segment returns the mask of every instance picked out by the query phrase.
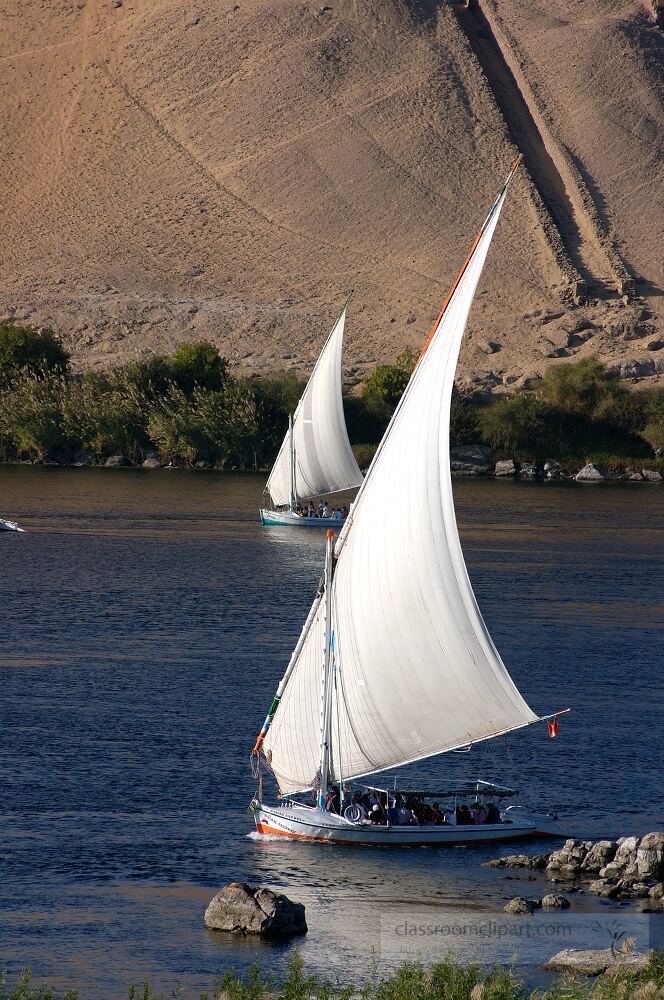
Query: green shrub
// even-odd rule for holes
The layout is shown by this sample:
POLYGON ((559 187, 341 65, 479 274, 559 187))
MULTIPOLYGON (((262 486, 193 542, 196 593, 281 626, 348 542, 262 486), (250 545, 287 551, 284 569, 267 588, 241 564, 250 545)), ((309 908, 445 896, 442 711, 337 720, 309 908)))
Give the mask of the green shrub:
POLYGON ((379 365, 374 370, 364 381, 362 387, 362 399, 369 411, 384 419, 389 420, 393 413, 409 381, 414 368, 416 360, 412 350, 406 349, 397 358, 394 365, 379 365))
POLYGON ((50 329, 38 331, 29 326, 24 326, 10 322, 0 324, 0 384, 7 384, 24 374, 65 373, 69 370, 69 355, 60 341, 50 329))

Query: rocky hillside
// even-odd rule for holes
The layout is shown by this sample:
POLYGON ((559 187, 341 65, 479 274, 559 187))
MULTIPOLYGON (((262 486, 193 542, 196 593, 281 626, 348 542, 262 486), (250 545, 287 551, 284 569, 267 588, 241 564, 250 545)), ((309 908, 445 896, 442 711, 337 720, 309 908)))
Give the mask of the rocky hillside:
POLYGON ((5 229, 0 270, 0 315, 55 327, 80 364, 99 366, 172 347, 184 339, 211 338, 239 367, 256 372, 283 366, 306 371, 349 288, 355 289, 348 330, 347 374, 357 378, 368 366, 422 340, 511 162, 519 150, 526 157, 499 227, 463 351, 460 383, 488 387, 510 386, 542 371, 552 358, 596 353, 631 377, 657 378, 664 370, 662 330, 664 162, 663 37, 650 0, 472 0, 470 7, 441 0, 158 0, 0 0, 3 54, 0 60, 0 191, 5 229))

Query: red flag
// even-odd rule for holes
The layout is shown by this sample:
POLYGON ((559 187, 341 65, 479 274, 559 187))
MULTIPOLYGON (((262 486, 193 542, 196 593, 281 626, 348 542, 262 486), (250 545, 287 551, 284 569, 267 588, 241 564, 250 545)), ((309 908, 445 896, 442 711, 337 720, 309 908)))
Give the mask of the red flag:
POLYGON ((548 731, 550 738, 554 738, 558 735, 559 731, 558 719, 556 715, 552 720, 547 720, 548 731))

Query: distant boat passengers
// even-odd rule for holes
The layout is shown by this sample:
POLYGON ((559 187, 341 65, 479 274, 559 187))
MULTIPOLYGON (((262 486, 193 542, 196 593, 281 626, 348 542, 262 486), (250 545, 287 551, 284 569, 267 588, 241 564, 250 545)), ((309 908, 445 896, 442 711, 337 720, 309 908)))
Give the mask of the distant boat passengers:
POLYGON ((326 797, 326 810, 344 816, 352 822, 393 826, 400 825, 454 825, 459 826, 489 824, 498 824, 502 822, 500 812, 495 803, 477 800, 469 805, 463 804, 444 811, 438 802, 429 805, 422 796, 396 794, 390 799, 386 793, 375 790, 353 791, 346 785, 342 793, 337 785, 332 785, 326 797))
POLYGON ((311 501, 305 509, 298 503, 293 510, 294 514, 301 517, 330 519, 338 521, 343 521, 348 517, 349 511, 348 506, 330 508, 326 502, 321 502, 317 509, 311 501))

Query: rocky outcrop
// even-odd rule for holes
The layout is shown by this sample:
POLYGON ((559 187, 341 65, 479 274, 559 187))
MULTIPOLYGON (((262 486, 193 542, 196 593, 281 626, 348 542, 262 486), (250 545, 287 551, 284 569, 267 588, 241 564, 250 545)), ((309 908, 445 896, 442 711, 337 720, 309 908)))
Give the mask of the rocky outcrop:
POLYGON ((567 971, 588 976, 596 976, 611 970, 623 969, 637 972, 647 967, 649 960, 649 956, 632 952, 627 953, 619 952, 608 949, 589 950, 566 949, 556 954, 544 966, 548 969, 567 971))
POLYGON ((450 449, 450 468, 453 475, 458 477, 463 476, 473 476, 490 474, 495 470, 491 460, 491 448, 481 445, 466 445, 450 449))
POLYGON ((644 469, 642 471, 642 478, 647 481, 656 482, 662 481, 662 475, 658 470, 644 469))
POLYGON ((131 465, 130 461, 124 456, 120 454, 119 454, 108 457, 105 463, 105 466, 110 468, 125 467, 131 465))
POLYGON ((523 479, 534 479, 538 477, 539 473, 538 467, 532 463, 523 463, 519 471, 519 477, 523 479))
POLYGON ((501 460, 496 463, 494 472, 496 477, 514 477, 518 471, 518 467, 513 459, 504 459, 506 460, 501 460))
POLYGON ((148 469, 157 469, 161 467, 161 463, 159 461, 156 457, 146 457, 142 463, 142 467, 148 469))
POLYGON ((539 869, 543 870, 546 866, 548 861, 548 855, 510 855, 488 861, 483 864, 488 867, 499 867, 539 869))
POLYGON ((584 482, 601 481, 606 478, 604 471, 599 466, 592 463, 589 463, 579 471, 575 477, 576 480, 584 482))
POLYGON ((304 905, 292 901, 284 895, 262 887, 251 886, 245 883, 231 883, 215 895, 205 911, 205 924, 209 929, 241 934, 256 934, 264 938, 283 939, 306 933, 307 929, 304 905))
POLYGON ((546 478, 550 479, 559 478, 561 472, 559 463, 552 459, 548 459, 545 463, 543 469, 546 478))

